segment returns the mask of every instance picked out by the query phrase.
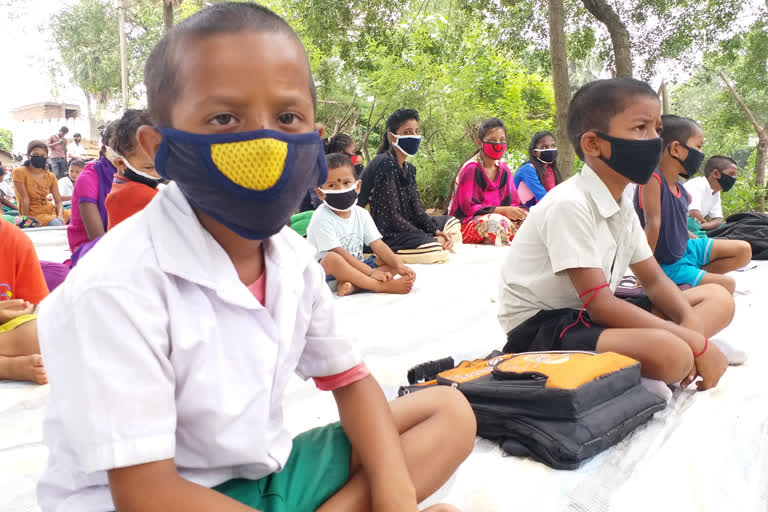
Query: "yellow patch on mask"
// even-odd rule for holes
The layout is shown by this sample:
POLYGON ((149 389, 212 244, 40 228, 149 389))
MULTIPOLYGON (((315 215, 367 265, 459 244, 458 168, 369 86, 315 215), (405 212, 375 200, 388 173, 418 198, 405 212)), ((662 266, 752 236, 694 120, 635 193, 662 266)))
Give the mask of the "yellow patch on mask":
POLYGON ((262 191, 270 188, 275 185, 281 176, 284 168, 288 149, 287 143, 274 139, 267 138, 246 141, 217 144, 211 144, 211 156, 214 163, 221 172, 233 182, 245 188, 262 191))

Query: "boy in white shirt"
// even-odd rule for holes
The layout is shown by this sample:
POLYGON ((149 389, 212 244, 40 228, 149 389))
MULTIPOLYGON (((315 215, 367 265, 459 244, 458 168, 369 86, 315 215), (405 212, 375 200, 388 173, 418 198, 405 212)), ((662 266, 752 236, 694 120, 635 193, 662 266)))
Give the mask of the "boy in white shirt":
POLYGON ((400 258, 382 241, 382 237, 367 210, 356 205, 361 184, 350 159, 346 154, 334 153, 327 156, 328 178, 323 185, 315 190, 322 203, 315 211, 307 229, 307 238, 317 251, 316 257, 326 272, 328 281, 338 280, 337 290, 338 296, 345 296, 362 289, 376 292, 406 294, 412 289, 416 272, 403 264, 400 258), (363 247, 369 245, 375 256, 363 260, 363 247), (401 279, 394 279, 393 275, 400 275, 401 279))
MULTIPOLYGON (((144 66, 149 111, 156 126, 141 126, 136 134, 141 148, 155 159, 157 172, 173 182, 142 211, 113 229, 42 306, 38 331, 51 382, 44 432, 50 460, 37 490, 42 511, 241 512, 289 512, 350 510, 417 511, 417 504, 440 487, 472 449, 476 423, 466 399, 452 390, 423 391, 387 405, 384 394, 337 323, 332 297, 309 244, 285 226, 308 189, 326 180, 322 140, 314 130, 316 99, 306 54, 291 26, 268 9, 252 3, 219 3, 201 10, 173 27, 155 47, 144 66), (342 423, 311 430, 292 440, 283 423, 283 397, 293 372, 334 393, 342 423)), ((456 510, 439 504, 431 510, 456 510)))
POLYGON ((71 161, 75 159, 85 159, 86 155, 86 150, 81 143, 81 134, 76 132, 73 136, 73 144, 67 145, 67 159, 71 161))
POLYGON ((729 324, 734 314, 734 298, 720 285, 707 285, 682 292, 663 272, 651 251, 632 204, 621 197, 629 182, 647 184, 659 162, 662 150, 660 104, 657 94, 649 85, 628 77, 588 83, 575 94, 569 106, 568 133, 577 155, 586 162, 582 172, 552 190, 530 213, 515 237, 502 271, 499 319, 507 335, 506 353, 555 350, 578 350, 621 353, 641 362, 644 377, 686 386, 701 376, 699 391, 716 386, 729 362, 709 338, 729 324), (613 294, 629 267, 645 287, 647 297, 623 300, 613 294))
POLYGON ((710 157, 705 165, 704 176, 700 176, 687 181, 684 186, 691 198, 688 211, 689 219, 688 224, 691 231, 696 233, 696 223, 700 224, 700 229, 707 231, 717 228, 723 223, 721 192, 728 192, 735 184, 738 174, 738 165, 734 160, 728 157, 719 155, 710 157))
POLYGON ((71 199, 75 183, 85 164, 81 159, 74 159, 69 164, 68 175, 63 177, 58 180, 58 185, 59 191, 63 204, 67 205, 71 204, 71 199))

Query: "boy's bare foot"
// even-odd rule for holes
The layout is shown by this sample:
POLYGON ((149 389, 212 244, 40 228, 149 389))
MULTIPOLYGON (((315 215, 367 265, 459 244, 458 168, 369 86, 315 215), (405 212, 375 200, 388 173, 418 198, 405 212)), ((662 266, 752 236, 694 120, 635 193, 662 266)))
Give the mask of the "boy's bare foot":
POLYGON ((346 295, 354 294, 360 290, 350 282, 340 282, 337 286, 337 293, 339 297, 348 296, 346 295))
POLYGON ((40 385, 47 384, 48 380, 41 355, 36 354, 32 355, 11 357, 0 356, 0 379, 22 381, 30 381, 40 385))
POLYGON ((409 293, 413 287, 414 281, 400 277, 402 278, 394 279, 384 282, 380 282, 377 290, 376 291, 380 293, 405 294, 409 293))

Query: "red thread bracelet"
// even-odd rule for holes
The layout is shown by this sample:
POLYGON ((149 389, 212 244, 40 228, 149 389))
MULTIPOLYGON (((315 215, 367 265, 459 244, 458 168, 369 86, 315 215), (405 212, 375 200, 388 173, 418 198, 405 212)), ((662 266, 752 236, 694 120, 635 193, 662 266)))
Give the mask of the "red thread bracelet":
POLYGON ((706 351, 708 347, 709 340, 705 336, 705 343, 704 348, 700 351, 702 352, 696 353, 697 352, 693 351, 693 357, 696 358, 697 358, 703 355, 706 351))

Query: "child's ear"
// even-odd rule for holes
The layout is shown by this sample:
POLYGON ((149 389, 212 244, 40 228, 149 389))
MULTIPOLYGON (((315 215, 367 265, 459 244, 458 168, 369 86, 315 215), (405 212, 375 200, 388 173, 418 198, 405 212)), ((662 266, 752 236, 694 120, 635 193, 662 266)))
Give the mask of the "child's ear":
POLYGON ((316 187, 318 188, 315 188, 315 192, 320 200, 324 200, 326 196, 320 187, 316 187))
POLYGON ((362 181, 358 179, 356 183, 356 193, 358 194, 360 193, 362 181))
POLYGON ((582 135, 581 142, 581 147, 584 154, 587 155, 598 158, 602 155, 606 158, 610 158, 610 151, 603 151, 603 144, 610 148, 610 144, 599 137, 592 131, 587 131, 582 135))
POLYGON ((144 152, 153 160, 162 141, 162 135, 154 127, 147 125, 141 125, 137 131, 137 142, 144 152))
POLYGON ((669 146, 669 151, 671 155, 683 160, 688 157, 688 152, 679 141, 673 141, 669 146))

